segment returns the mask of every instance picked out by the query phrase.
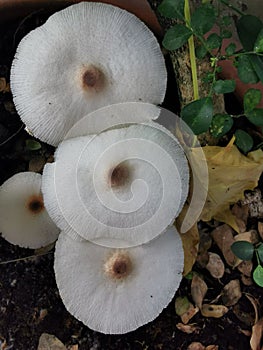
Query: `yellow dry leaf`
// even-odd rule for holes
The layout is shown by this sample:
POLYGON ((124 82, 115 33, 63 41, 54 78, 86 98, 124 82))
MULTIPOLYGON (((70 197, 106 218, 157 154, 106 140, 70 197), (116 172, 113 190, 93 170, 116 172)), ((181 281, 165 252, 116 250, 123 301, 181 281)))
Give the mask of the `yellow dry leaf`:
POLYGON ((186 233, 180 233, 180 228, 182 224, 184 218, 188 209, 188 205, 186 203, 185 206, 176 220, 176 226, 179 233, 181 237, 184 251, 184 269, 183 274, 184 276, 188 274, 192 269, 192 267, 195 263, 198 251, 199 243, 199 234, 196 222, 186 233))
MULTIPOLYGON (((204 221, 208 221, 213 218, 219 221, 224 222, 233 227, 238 233, 239 231, 235 218, 228 207, 244 197, 244 191, 253 189, 257 186, 259 177, 263 171, 263 153, 260 149, 249 153, 247 156, 243 155, 234 144, 234 137, 226 147, 212 146, 206 146, 202 148, 207 162, 209 178, 208 194, 205 205, 200 217, 204 221)), ((202 152, 195 152, 195 149, 192 149, 191 156, 194 157, 202 157, 202 152)), ((200 163, 205 160, 200 159, 200 163)))

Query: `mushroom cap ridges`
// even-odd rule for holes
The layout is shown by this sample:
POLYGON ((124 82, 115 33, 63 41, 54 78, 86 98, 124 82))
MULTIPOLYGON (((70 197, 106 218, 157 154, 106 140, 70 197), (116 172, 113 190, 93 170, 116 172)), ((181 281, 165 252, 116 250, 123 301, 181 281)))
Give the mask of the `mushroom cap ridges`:
POLYGON ((4 238, 11 243, 16 244, 22 247, 33 248, 39 248, 53 242, 57 239, 59 232, 57 226, 53 223, 44 206, 41 190, 41 175, 33 172, 22 172, 16 174, 7 180, 0 188, 0 230, 4 238))
POLYGON ((98 135, 90 135, 67 140, 60 144, 55 155, 56 162, 49 167, 49 174, 45 175, 44 170, 43 189, 45 204, 48 211, 59 227, 72 236, 77 235, 101 245, 112 247, 128 247, 148 242, 163 232, 174 220, 181 209, 187 195, 189 178, 187 161, 177 140, 154 122, 146 124, 132 125, 116 129, 109 130, 98 135), (50 185, 51 178, 55 182, 56 198, 48 193, 55 187, 50 185))
POLYGON ((34 136, 50 144, 57 145, 63 138, 72 125, 88 113, 103 106, 124 101, 142 101, 158 104, 162 102, 165 94, 167 77, 164 59, 157 41, 151 31, 134 15, 126 11, 108 4, 83 2, 69 7, 52 15, 45 24, 32 31, 22 39, 18 47, 11 70, 11 87, 16 107, 23 121, 34 136), (92 87, 97 76, 103 76, 103 82, 98 89, 92 87), (83 79, 89 82, 91 89, 83 88, 83 79), (93 74, 94 78, 89 77, 95 68, 100 72, 93 74), (83 78, 88 70, 90 72, 88 80, 83 78))
POLYGON ((172 299, 181 281, 184 262, 182 245, 180 237, 173 226, 161 236, 147 244, 132 248, 118 250, 97 246, 90 242, 76 242, 64 233, 61 234, 56 245, 54 268, 60 295, 66 307, 71 314, 93 330, 108 334, 120 334, 132 331, 156 318, 172 299), (113 278, 108 271, 108 267, 119 254, 117 269, 127 261, 128 270, 120 268, 119 272, 128 271, 122 278, 113 278))

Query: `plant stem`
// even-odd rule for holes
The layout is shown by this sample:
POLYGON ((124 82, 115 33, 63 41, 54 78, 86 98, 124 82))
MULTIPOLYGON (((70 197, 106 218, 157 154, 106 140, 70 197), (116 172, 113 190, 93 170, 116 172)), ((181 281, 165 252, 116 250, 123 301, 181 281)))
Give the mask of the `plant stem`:
POLYGON ((41 256, 43 256, 54 252, 48 251, 50 252, 46 252, 42 253, 29 256, 21 258, 5 261, 0 262, 0 265, 2 265, 15 262, 22 261, 29 259, 35 258, 41 256))
POLYGON ((256 256, 258 265, 260 265, 261 264, 258 253, 257 249, 255 249, 256 256))
MULTIPOLYGON (((194 100, 198 100, 199 98, 198 82, 197 73, 196 59, 195 52, 194 39, 193 34, 188 40, 189 49, 190 59, 191 69, 193 86, 194 100)), ((189 0, 185 0, 185 6, 184 10, 185 14, 185 22, 188 24, 190 24, 191 20, 189 2, 189 0)))

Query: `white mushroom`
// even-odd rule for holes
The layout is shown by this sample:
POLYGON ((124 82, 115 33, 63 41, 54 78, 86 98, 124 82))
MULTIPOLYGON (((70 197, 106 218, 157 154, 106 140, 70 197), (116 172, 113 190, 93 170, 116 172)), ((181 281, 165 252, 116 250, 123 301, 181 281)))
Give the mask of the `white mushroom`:
POLYGON ((55 163, 49 166, 48 172, 44 169, 42 187, 46 207, 51 216, 58 226, 73 237, 77 235, 101 245, 112 247, 126 247, 133 246, 147 242, 160 234, 170 225, 181 210, 187 196, 189 175, 187 162, 182 149, 175 137, 159 125, 153 123, 132 125, 106 131, 98 135, 92 135, 74 138, 65 141, 60 144, 55 155, 55 163), (56 195, 52 194, 55 187, 56 195))
POLYGON ((145 24, 132 14, 126 11, 108 4, 83 2, 71 6, 52 15, 45 24, 30 32, 19 44, 11 70, 11 88, 17 110, 29 130, 38 138, 53 145, 57 145, 62 140, 69 129, 80 119, 88 113, 103 106, 125 101, 143 101, 159 105, 163 100, 165 94, 167 77, 164 59, 157 40, 145 24))
POLYGON ((53 242, 58 238, 59 230, 50 218, 44 206, 42 194, 40 190, 41 186, 41 175, 33 172, 23 172, 14 175, 5 182, 3 184, 0 188, 0 231, 5 239, 10 243, 29 248, 39 248, 47 245, 53 242))
POLYGON ((159 238, 141 246, 127 249, 111 249, 95 245, 90 242, 78 242, 73 240, 67 235, 63 233, 59 236, 56 246, 54 265, 57 285, 62 299, 67 309, 71 314, 93 330, 108 334, 120 334, 132 331, 156 318, 172 299, 181 282, 184 260, 181 239, 173 226, 159 238))

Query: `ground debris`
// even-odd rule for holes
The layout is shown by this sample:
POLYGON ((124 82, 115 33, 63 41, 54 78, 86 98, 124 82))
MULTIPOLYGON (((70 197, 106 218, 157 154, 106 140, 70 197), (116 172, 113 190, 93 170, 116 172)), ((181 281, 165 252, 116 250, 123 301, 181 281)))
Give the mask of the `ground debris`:
POLYGON ((206 295, 208 288, 206 284, 202 278, 197 275, 194 275, 192 280, 191 287, 191 294, 196 306, 200 309, 202 305, 205 294, 206 295))
POLYGON ((250 341, 251 350, 260 350, 260 345, 263 332, 263 318, 261 318, 252 328, 252 335, 250 341))
POLYGON ((242 199, 242 204, 247 205, 248 205, 250 217, 261 218, 263 217, 263 205, 262 196, 261 192, 259 188, 258 188, 253 191, 252 191, 245 193, 245 197, 243 201, 242 199))
POLYGON ((238 302, 242 295, 240 287, 240 283, 239 280, 235 279, 236 280, 231 280, 223 289, 222 296, 222 300, 225 306, 232 306, 236 304, 238 302))
POLYGON ((44 333, 40 336, 39 341, 39 342, 37 350, 67 350, 63 343, 57 338, 53 335, 46 333, 44 333))
POLYGON ((231 210, 235 218, 235 220, 239 229, 240 234, 241 233, 246 231, 248 217, 249 215, 249 209, 248 205, 243 204, 235 203, 232 209, 231 210))
POLYGON ((189 324, 177 323, 176 325, 177 329, 178 329, 183 332, 187 334, 196 333, 198 333, 200 329, 200 327, 199 327, 195 324, 189 324))
POLYGON ((232 251, 231 250, 231 246, 234 242, 233 232, 232 228, 228 225, 227 224, 223 224, 212 231, 211 235, 221 251, 228 265, 233 266, 234 266, 236 262, 236 258, 232 251))
POLYGON ((222 260, 219 255, 215 253, 210 252, 208 253, 209 259, 209 260, 206 266, 206 268, 214 278, 221 279, 219 278, 223 277, 225 270, 224 264, 222 260))
POLYGON ((222 305, 204 304, 203 304, 201 309, 201 313, 204 317, 208 317, 219 318, 223 316, 228 312, 228 308, 226 306, 222 305))

